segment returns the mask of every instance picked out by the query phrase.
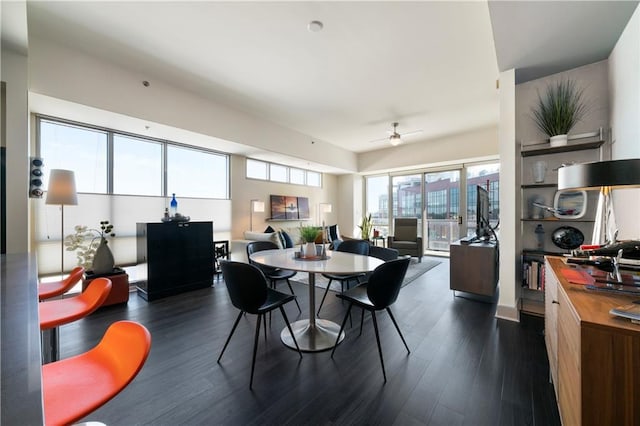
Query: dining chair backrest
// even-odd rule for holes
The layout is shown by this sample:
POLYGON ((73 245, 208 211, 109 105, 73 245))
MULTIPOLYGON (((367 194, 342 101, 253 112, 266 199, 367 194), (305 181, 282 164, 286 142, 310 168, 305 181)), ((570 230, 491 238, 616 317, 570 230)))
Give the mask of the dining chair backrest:
POLYGON ((394 260, 398 258, 399 254, 398 250, 390 248, 381 247, 375 246, 371 246, 369 249, 369 256, 375 257, 382 260, 386 262, 387 261, 394 260))
POLYGON ((382 309, 392 305, 396 300, 403 282, 410 260, 409 256, 386 262, 376 268, 369 278, 367 286, 367 294, 370 300, 377 308, 382 309))
POLYGON ((221 268, 224 279, 232 304, 241 311, 256 314, 259 308, 263 305, 267 298, 268 289, 266 278, 262 271, 255 265, 239 262, 222 260, 221 263, 221 268))
POLYGON ((279 247, 274 243, 270 241, 253 241, 248 243, 246 247, 247 257, 249 259, 249 263, 258 266, 261 270, 266 271, 270 271, 276 268, 272 268, 262 265, 260 265, 252 261, 250 256, 255 253, 262 251, 268 250, 279 249, 279 247))
POLYGON ((368 241, 362 240, 344 240, 338 247, 335 251, 345 252, 354 254, 365 255, 365 256, 369 255, 369 249, 370 245, 368 241))

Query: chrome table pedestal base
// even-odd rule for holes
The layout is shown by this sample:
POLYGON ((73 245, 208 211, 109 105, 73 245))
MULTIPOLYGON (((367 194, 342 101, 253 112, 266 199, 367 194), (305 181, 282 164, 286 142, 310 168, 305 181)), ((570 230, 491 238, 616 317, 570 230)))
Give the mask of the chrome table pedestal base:
MULTIPOLYGON (((314 324, 312 325, 309 320, 301 320, 291 324, 295 337, 301 351, 306 352, 319 352, 333 348, 336 343, 340 326, 331 321, 320 319, 316 319, 314 324)), ((281 340, 287 346, 295 350, 296 348, 295 344, 288 329, 285 327, 281 333, 281 340)), ((338 343, 344 339, 345 335, 344 330, 340 336, 338 343)))

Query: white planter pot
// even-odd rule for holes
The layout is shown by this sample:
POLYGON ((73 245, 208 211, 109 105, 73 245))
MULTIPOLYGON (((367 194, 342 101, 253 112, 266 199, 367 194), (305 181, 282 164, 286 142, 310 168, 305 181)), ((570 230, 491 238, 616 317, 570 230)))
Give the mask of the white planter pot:
POLYGON ((316 256, 316 246, 314 242, 309 242, 303 245, 303 254, 305 257, 309 257, 316 256))
POLYGON ((550 145, 551 147, 555 147, 567 145, 568 141, 568 137, 565 133, 564 135, 558 135, 550 137, 550 145))

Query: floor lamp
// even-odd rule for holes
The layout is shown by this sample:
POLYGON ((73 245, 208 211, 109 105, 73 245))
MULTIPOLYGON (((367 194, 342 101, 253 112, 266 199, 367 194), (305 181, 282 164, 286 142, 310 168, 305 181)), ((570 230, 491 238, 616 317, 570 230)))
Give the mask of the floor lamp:
POLYGON ((332 212, 332 204, 328 203, 319 203, 318 216, 318 224, 320 225, 324 225, 322 218, 323 218, 323 214, 332 212))
POLYGON ((593 246, 611 243, 615 243, 618 231, 616 226, 611 191, 620 188, 640 187, 640 159, 624 159, 618 160, 595 162, 563 166, 558 169, 558 190, 568 189, 595 190, 600 191, 592 241, 593 246))
POLYGON ((262 201, 255 199, 250 201, 250 231, 253 231, 253 227, 252 223, 253 215, 254 212, 264 212, 265 210, 265 203, 262 201))
POLYGON ((77 205, 77 197, 74 172, 69 170, 55 169, 51 169, 49 177, 49 182, 45 204, 50 205, 61 205, 61 279, 64 274, 64 205, 77 205))

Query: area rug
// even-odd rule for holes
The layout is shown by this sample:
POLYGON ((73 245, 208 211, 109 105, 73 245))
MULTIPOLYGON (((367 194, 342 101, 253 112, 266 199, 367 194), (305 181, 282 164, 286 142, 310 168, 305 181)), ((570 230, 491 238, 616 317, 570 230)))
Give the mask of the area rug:
MULTIPOLYGON (((416 258, 412 258, 401 287, 403 287, 410 283, 423 274, 434 268, 442 262, 424 258, 422 262, 418 262, 416 258)), ((308 273, 297 273, 292 279, 292 280, 306 284, 308 284, 308 273)), ((317 287, 325 288, 329 280, 324 277, 320 274, 317 274, 315 283, 317 287)), ((341 291, 340 283, 334 280, 331 284, 330 290, 337 291, 341 291)))

